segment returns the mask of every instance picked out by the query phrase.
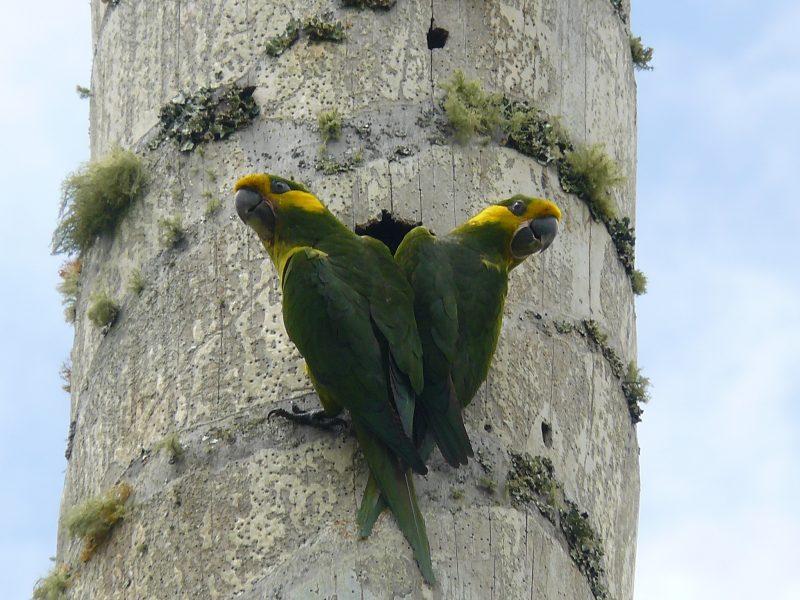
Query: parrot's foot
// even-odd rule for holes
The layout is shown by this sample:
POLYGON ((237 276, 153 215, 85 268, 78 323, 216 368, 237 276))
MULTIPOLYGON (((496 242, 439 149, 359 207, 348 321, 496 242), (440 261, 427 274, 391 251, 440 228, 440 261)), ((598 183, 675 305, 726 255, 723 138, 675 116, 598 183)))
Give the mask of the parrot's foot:
POLYGON ((271 410, 266 417, 270 419, 275 415, 285 418, 299 424, 305 425, 325 430, 330 430, 340 426, 346 426, 348 422, 338 417, 330 417, 323 409, 304 411, 293 404, 291 412, 281 408, 271 410))

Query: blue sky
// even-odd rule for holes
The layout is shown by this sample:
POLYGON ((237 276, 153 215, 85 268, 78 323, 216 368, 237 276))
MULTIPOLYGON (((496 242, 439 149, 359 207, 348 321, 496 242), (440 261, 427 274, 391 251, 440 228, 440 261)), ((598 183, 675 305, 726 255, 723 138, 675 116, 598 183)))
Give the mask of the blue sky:
MULTIPOLYGON (((655 72, 639 73, 638 265, 650 278, 649 293, 637 300, 640 364, 653 381, 652 400, 639 427, 642 487, 635 600, 734 598, 796 599, 796 540, 800 538, 800 469, 795 461, 800 454, 800 255, 795 246, 800 214, 796 178, 800 165, 800 4, 788 1, 634 2, 633 30, 656 49, 655 72)), ((68 400, 57 374, 71 347, 72 331, 64 322, 55 288, 60 260, 47 253, 63 177, 88 157, 88 102, 77 99, 75 84, 88 85, 91 54, 88 4, 43 0, 35 4, 36 18, 20 3, 7 6, 0 24, 0 130, 7 142, 0 144, 0 187, 4 192, 4 219, 0 220, 0 279, 5 290, 0 313, 0 474, 0 595, 11 600, 29 597, 34 580, 48 571, 55 544, 57 513, 63 481, 65 439, 68 425, 68 400)))

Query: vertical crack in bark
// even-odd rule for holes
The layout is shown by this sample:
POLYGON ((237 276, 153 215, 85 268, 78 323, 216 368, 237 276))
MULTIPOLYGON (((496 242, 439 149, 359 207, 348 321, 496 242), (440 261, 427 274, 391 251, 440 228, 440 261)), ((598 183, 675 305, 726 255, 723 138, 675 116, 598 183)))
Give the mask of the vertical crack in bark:
POLYGON ((177 0, 177 21, 176 44, 176 82, 175 89, 179 91, 182 86, 180 84, 181 80, 180 73, 181 35, 181 0, 177 0))
POLYGON ((394 202, 393 185, 391 167, 391 161, 387 165, 388 180, 389 188, 389 198, 390 212, 394 215, 394 207, 393 200, 394 202))
MULTIPOLYGON (((531 549, 530 566, 530 600, 533 600, 534 596, 535 568, 535 553, 534 549, 531 549)), ((528 550, 528 522, 529 510, 527 506, 525 509, 525 524, 526 554, 528 550)))
MULTIPOLYGON (((435 88, 433 74, 433 49, 429 49, 429 77, 431 89, 431 101, 433 102, 435 88)), ((431 12, 430 27, 432 28, 434 24, 434 0, 431 0, 430 6, 431 12)))
POLYGON ((456 184, 456 178, 455 157, 454 148, 450 146, 451 161, 452 173, 452 192, 451 192, 453 211, 453 218, 452 227, 456 227, 458 225, 457 212, 456 184))
POLYGON ((584 92, 583 96, 584 104, 584 134, 583 138, 585 143, 588 143, 588 118, 589 102, 587 98, 588 82, 588 61, 589 47, 587 43, 587 38, 589 34, 589 0, 586 0, 585 5, 585 10, 583 15, 585 28, 582 43, 583 41, 584 53, 584 92))
POLYGON ((487 506, 487 513, 489 524, 489 553, 492 558, 493 566, 492 578, 491 587, 491 600, 494 600, 495 595, 496 577, 496 559, 493 548, 492 529, 491 507, 487 506))
POLYGON ((460 588, 460 574, 459 569, 458 546, 458 529, 456 523, 455 513, 451 513, 453 520, 453 539, 455 559, 456 573, 456 588, 460 588))
POLYGON ((429 224, 426 225, 423 210, 422 190, 421 171, 421 166, 419 156, 416 157, 417 169, 418 190, 419 196, 419 207, 420 215, 419 219, 422 224, 429 227, 429 224))
POLYGON ((219 238, 215 235, 213 251, 214 269, 214 278, 217 283, 218 302, 219 318, 220 322, 219 329, 220 333, 219 338, 219 342, 217 366, 217 378, 216 402, 219 407, 221 400, 221 389, 222 367, 224 348, 224 305, 222 301, 223 296, 219 284, 219 238))
POLYGON ((589 379, 590 391, 589 420, 589 426, 587 447, 583 462, 584 472, 585 473, 586 464, 591 453, 590 448, 592 441, 592 435, 595 410, 594 412, 595 394, 596 392, 594 379, 595 371, 595 365, 594 356, 590 354, 591 362, 591 366, 589 379))

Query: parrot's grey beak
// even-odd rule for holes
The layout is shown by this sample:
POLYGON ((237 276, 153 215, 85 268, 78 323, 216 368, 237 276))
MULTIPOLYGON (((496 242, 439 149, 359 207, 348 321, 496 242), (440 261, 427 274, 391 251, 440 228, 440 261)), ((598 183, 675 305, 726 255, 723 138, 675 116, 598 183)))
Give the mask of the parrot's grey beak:
POLYGON ((544 250, 551 245, 557 234, 558 224, 556 217, 549 216, 538 218, 520 227, 515 234, 512 240, 511 247, 511 251, 514 258, 521 259, 544 250))
POLYGON ((269 241, 272 239, 275 222, 275 213, 270 203, 266 200, 255 190, 248 188, 242 188, 236 192, 235 199, 235 204, 237 213, 244 223, 252 227, 263 241, 269 241))
POLYGON ((546 250, 552 243, 556 237, 558 230, 558 222, 555 216, 539 217, 531 222, 530 228, 534 236, 539 242, 541 246, 539 252, 546 250))

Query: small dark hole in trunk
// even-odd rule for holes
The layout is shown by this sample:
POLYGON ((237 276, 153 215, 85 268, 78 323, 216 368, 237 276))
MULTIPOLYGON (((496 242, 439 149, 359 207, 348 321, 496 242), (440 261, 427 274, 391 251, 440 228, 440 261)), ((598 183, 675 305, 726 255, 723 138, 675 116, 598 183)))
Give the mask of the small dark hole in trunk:
POLYGON ((445 48, 444 47, 449 36, 449 31, 443 28, 435 27, 433 21, 427 33, 427 44, 429 50, 445 48))
POLYGON ((421 224, 421 222, 411 222, 399 219, 395 219, 390 212, 386 210, 382 210, 380 216, 375 218, 364 224, 359 224, 355 226, 355 234, 369 236, 378 240, 385 244, 393 254, 396 252, 397 248, 406 234, 410 232, 413 228, 421 224))
POLYGON ((551 425, 544 420, 541 425, 542 438, 544 443, 547 448, 552 448, 553 442, 553 434, 551 425))

